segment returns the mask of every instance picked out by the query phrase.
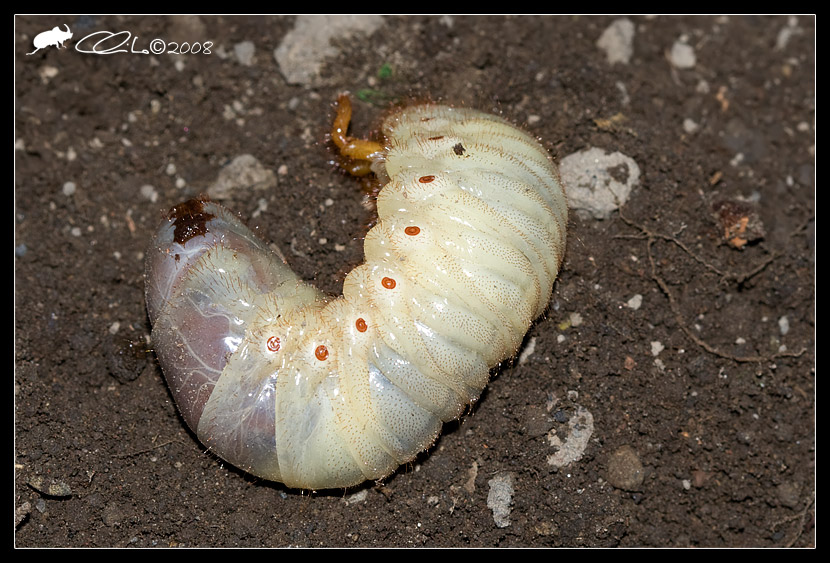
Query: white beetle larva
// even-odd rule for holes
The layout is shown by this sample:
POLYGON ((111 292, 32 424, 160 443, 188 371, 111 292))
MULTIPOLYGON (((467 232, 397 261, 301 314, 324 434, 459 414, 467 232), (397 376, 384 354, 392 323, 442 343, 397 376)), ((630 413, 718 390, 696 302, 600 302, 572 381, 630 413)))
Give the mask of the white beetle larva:
POLYGON ((346 275, 342 296, 330 300, 295 275, 290 268, 233 215, 215 203, 198 199, 174 207, 155 235, 147 259, 146 294, 155 350, 182 416, 201 441, 220 457, 251 474, 298 488, 317 489, 346 487, 386 476, 433 444, 444 422, 457 418, 482 392, 492 367, 515 354, 532 321, 546 309, 565 248, 567 204, 556 170, 544 148, 536 140, 499 117, 472 110, 433 105, 414 105, 390 114, 383 124, 384 145, 345 136, 352 111, 348 97, 341 96, 331 137, 359 174, 371 168, 385 184, 377 196, 378 221, 365 237, 365 262, 346 275))

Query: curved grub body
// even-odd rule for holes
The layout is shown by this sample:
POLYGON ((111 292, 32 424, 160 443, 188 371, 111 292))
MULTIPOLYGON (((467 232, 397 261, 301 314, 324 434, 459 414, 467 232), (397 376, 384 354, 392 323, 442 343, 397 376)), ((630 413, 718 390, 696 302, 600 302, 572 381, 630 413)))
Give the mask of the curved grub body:
POLYGON ((545 150, 531 137, 497 116, 464 109, 419 104, 393 114, 383 123, 386 147, 371 167, 385 183, 377 198, 378 221, 365 238, 365 262, 346 276, 342 296, 330 300, 302 280, 233 215, 215 203, 194 199, 174 208, 158 230, 147 257, 147 300, 157 355, 181 413, 201 441, 223 459, 255 475, 294 487, 313 489, 345 487, 386 476, 434 443, 443 423, 458 417, 479 395, 488 380, 490 369, 515 353, 532 321, 545 310, 564 253, 567 206, 558 175, 545 150))

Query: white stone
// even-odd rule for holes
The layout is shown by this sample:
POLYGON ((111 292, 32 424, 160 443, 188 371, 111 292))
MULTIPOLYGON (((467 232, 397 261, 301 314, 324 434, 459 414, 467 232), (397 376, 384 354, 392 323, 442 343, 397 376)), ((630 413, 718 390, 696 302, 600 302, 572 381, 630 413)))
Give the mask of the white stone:
POLYGON ((289 84, 318 85, 326 84, 320 75, 320 70, 326 58, 336 56, 339 51, 329 43, 332 38, 346 39, 358 33, 370 34, 383 24, 384 18, 378 15, 298 15, 294 28, 287 34, 274 52, 280 71, 289 84))
POLYGON ((261 190, 274 188, 277 183, 275 172, 264 167, 253 155, 245 154, 238 156, 220 171, 216 181, 208 189, 208 195, 215 199, 226 199, 232 191, 239 189, 254 189, 261 190))
POLYGON ((510 525, 510 518, 511 506, 513 502, 514 486, 514 478, 511 473, 503 472, 498 474, 487 482, 490 488, 487 499, 487 506, 493 511, 493 517, 497 527, 504 528, 510 525))
POLYGON ((643 297, 639 294, 636 294, 630 298, 626 304, 626 306, 634 310, 639 309, 642 304, 643 297))
POLYGON ((653 356, 657 356, 658 355, 664 350, 664 346, 661 342, 657 341, 652 341, 651 344, 651 352, 653 356))
POLYGON ((621 63, 628 64, 633 53, 633 39, 635 31, 634 25, 628 18, 620 18, 612 22, 603 32, 596 44, 601 49, 605 52, 609 64, 621 63))
POLYGON ((634 160, 619 152, 610 153, 600 148, 592 147, 564 157, 559 164, 560 176, 567 194, 570 208, 581 214, 600 219, 608 218, 614 210, 625 204, 631 194, 633 187, 639 184, 640 168, 634 160))
POLYGON ((594 430, 593 416, 585 407, 578 406, 576 412, 571 417, 568 423, 568 434, 563 440, 554 430, 550 431, 547 437, 550 446, 558 448, 556 452, 547 457, 547 464, 561 468, 581 459, 589 442, 594 430))
POLYGON ((249 41, 243 41, 234 45, 234 53, 237 60, 244 66, 249 66, 253 63, 253 59, 255 51, 255 46, 253 42, 249 41))
POLYGON ((693 47, 679 40, 673 44, 673 45, 669 54, 669 61, 675 68, 684 69, 693 68, 696 63, 696 57, 693 47))

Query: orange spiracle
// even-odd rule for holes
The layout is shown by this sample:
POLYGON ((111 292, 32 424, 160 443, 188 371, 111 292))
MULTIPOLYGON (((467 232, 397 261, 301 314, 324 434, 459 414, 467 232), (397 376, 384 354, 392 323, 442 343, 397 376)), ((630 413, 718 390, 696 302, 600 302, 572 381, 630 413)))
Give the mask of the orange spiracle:
POLYGON ((315 355, 318 360, 323 361, 327 359, 329 355, 329 351, 325 345, 319 345, 315 350, 315 355))

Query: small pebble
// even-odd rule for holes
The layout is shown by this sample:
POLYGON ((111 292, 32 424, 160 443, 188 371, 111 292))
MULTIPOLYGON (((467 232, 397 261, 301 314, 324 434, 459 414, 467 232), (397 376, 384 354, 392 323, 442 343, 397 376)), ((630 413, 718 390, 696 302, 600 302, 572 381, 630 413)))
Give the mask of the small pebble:
POLYGON ((790 481, 785 481, 777 486, 776 492, 779 502, 783 505, 789 508, 795 508, 799 506, 800 502, 800 488, 797 484, 790 481))
POLYGON ((687 118, 683 122, 683 127, 684 131, 691 134, 697 132, 699 128, 698 124, 691 119, 687 118))
POLYGON ((664 349, 664 347, 662 343, 658 341, 655 341, 651 342, 651 352, 653 356, 656 356, 660 354, 664 349))
POLYGON ((696 63, 696 58, 694 48, 678 39, 673 45, 669 54, 669 61, 675 68, 684 69, 693 68, 696 63))
MULTIPOLYGON (((589 443, 594 430, 593 415, 585 408, 578 406, 576 412, 571 415, 568 420, 568 428, 552 429, 547 436, 549 445, 556 448, 555 452, 547 457, 547 464, 560 468, 564 467, 582 458, 589 443), (566 434, 563 439, 562 434, 566 434)), ((578 395, 568 390, 568 399, 574 401, 578 399, 578 395)))
POLYGON ((636 294, 630 298, 626 304, 626 306, 634 310, 639 309, 642 304, 643 297, 639 294, 636 294))
POLYGON ((158 200, 158 194, 154 186, 147 184, 141 186, 139 192, 141 196, 150 201, 154 203, 158 200))
POLYGON ((68 497, 72 495, 72 492, 70 486, 64 482, 51 478, 45 478, 39 475, 35 475, 27 482, 31 487, 40 492, 47 495, 57 497, 68 497))
POLYGON ((510 526, 510 514, 514 491, 514 476, 510 473, 499 473, 492 479, 487 482, 490 488, 487 499, 487 506, 493 511, 493 518, 497 527, 504 528, 510 526))
POLYGON ((608 463, 608 472, 607 479, 610 484, 616 488, 628 491, 636 491, 640 489, 644 479, 644 469, 639 457, 634 449, 628 445, 624 445, 617 449, 611 456, 608 463))
POLYGON ((16 508, 15 513, 15 527, 16 527, 27 518, 32 508, 30 502, 25 502, 16 508))
POLYGON ((234 45, 234 53, 238 61, 245 66, 249 66, 252 64, 255 50, 255 46, 253 42, 249 41, 244 41, 234 45))
POLYGON ((532 337, 528 342, 526 346, 519 355, 518 362, 520 365, 525 364, 530 356, 534 353, 536 345, 536 338, 532 337))
POLYGON ((227 199, 233 191, 253 189, 260 190, 268 190, 274 188, 277 184, 276 176, 274 172, 264 166, 251 154, 243 154, 236 157, 220 171, 215 182, 210 185, 207 190, 209 197, 216 199, 227 199))
POLYGON ((355 504, 363 502, 367 499, 368 495, 368 489, 364 489, 343 498, 343 501, 347 504, 355 504))
POLYGON ((122 507, 117 502, 110 502, 104 509, 101 515, 101 519, 105 525, 110 527, 114 526, 118 526, 125 520, 126 514, 122 507))
POLYGON ((59 73, 59 69, 53 66, 45 65, 39 69, 39 74, 41 78, 44 82, 48 82, 51 78, 55 77, 59 73))
POLYGON ((608 63, 611 64, 619 63, 628 64, 633 54, 633 43, 635 27, 632 21, 626 18, 621 18, 613 21, 603 32, 595 45, 605 52, 608 63))

